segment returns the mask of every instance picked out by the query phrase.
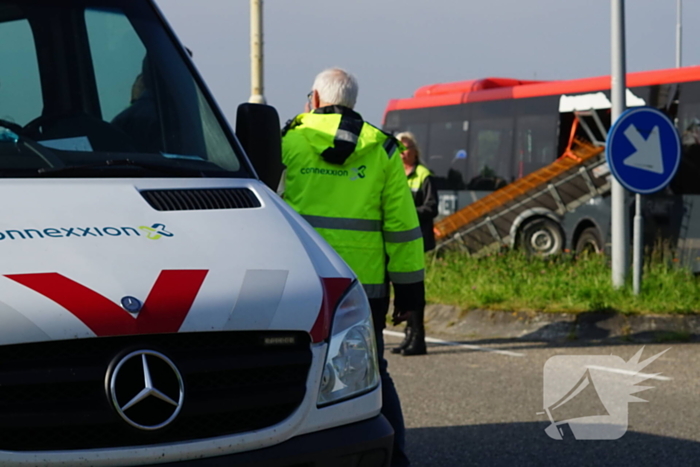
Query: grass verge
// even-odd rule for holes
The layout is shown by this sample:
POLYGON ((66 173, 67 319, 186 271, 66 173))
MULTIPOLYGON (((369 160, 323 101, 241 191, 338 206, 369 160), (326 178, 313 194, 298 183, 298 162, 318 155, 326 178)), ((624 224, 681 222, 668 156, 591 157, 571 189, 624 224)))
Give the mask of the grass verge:
POLYGON ((635 314, 655 313, 662 314, 681 314, 700 313, 700 280, 687 270, 663 259, 652 259, 645 265, 640 296, 633 295, 631 285, 619 290, 613 289, 608 257, 595 255, 579 258, 569 255, 563 255, 552 258, 529 258, 514 250, 480 258, 470 258, 458 252, 444 252, 437 255, 431 254, 426 255, 426 292, 428 302, 452 305, 465 309, 487 309, 511 311, 579 312, 602 311, 635 314))

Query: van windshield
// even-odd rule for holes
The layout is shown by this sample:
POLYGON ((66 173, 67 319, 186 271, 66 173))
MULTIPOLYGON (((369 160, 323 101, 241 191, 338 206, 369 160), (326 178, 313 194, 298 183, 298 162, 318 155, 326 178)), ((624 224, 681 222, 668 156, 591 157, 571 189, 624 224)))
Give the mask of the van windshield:
POLYGON ((150 2, 135 0, 0 0, 0 164, 0 177, 145 177, 201 176, 212 177, 249 177, 250 173, 227 126, 188 64, 187 53, 168 32, 150 2))

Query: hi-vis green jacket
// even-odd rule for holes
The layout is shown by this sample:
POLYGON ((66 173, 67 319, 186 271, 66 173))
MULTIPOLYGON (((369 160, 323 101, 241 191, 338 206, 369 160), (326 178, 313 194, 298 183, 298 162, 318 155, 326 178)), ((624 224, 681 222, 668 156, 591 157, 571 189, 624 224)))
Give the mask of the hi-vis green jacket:
POLYGON ((354 270, 370 298, 388 297, 387 278, 395 284, 409 284, 424 281, 423 242, 415 207, 400 157, 400 143, 394 138, 362 120, 360 115, 348 108, 340 106, 330 106, 299 115, 283 129, 283 161, 286 167, 282 190, 283 198, 313 226, 354 270))

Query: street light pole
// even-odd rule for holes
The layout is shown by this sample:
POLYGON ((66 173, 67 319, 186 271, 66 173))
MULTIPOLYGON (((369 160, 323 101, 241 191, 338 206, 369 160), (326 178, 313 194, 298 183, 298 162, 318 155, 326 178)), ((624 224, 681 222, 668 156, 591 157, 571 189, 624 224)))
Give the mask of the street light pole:
POLYGON ((263 80, 263 0, 250 0, 250 19, 251 41, 251 95, 249 101, 250 103, 265 104, 263 80))
POLYGON ((682 49, 682 0, 677 0, 677 17, 676 40, 676 67, 681 67, 682 49))
MULTIPOLYGON (((626 108, 626 67, 625 44, 624 0, 611 0, 611 94, 612 102, 611 117, 613 124, 626 108)), ((626 199, 626 189, 613 177, 611 182, 612 186, 611 201, 612 267, 612 280, 614 289, 624 287, 628 269, 628 251, 629 247, 628 224, 628 215, 626 199)))

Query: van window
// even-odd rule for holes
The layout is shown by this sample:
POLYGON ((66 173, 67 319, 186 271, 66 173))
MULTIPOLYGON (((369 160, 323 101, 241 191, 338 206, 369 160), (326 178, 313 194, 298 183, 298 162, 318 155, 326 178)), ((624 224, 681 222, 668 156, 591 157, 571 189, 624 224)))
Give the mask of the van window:
POLYGON ((69 177, 213 177, 250 177, 242 163, 232 137, 222 117, 212 106, 210 97, 200 85, 187 62, 187 54, 168 34, 148 2, 113 0, 85 0, 56 3, 43 0, 0 0, 0 116, 20 137, 15 144, 10 137, 0 143, 0 163, 0 177, 64 176, 69 177))
POLYGON ((24 125, 41 114, 43 104, 42 100, 39 71, 37 61, 36 50, 30 26, 27 20, 11 20, 0 23, 0 60, 0 119, 21 125, 24 125))
POLYGON ((119 113, 137 100, 145 90, 143 82, 142 68, 146 53, 146 49, 126 17, 118 12, 103 10, 86 10, 85 18, 102 115, 104 121, 112 121, 119 113))

